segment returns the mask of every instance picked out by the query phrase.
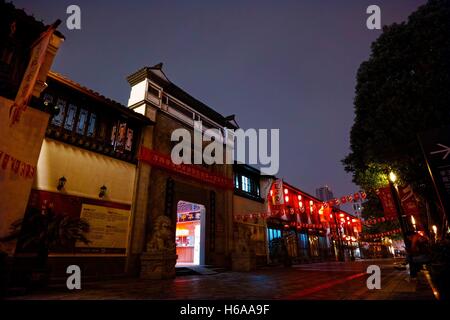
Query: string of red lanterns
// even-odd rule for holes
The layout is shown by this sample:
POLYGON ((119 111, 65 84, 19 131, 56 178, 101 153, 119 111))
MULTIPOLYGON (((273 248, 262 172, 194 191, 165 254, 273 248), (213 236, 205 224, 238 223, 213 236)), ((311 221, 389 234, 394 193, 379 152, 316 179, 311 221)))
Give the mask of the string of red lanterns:
POLYGON ((323 204, 325 208, 329 206, 335 206, 349 202, 355 202, 360 201, 366 199, 367 195, 364 191, 360 191, 353 194, 346 195, 338 198, 334 198, 328 201, 324 202, 323 203, 323 204))
POLYGON ((365 234, 364 237, 366 239, 372 239, 377 238, 384 237, 395 234, 401 233, 401 229, 399 228, 397 229, 396 229, 380 233, 374 234, 365 234))
POLYGON ((380 223, 389 221, 393 221, 397 219, 397 217, 382 217, 380 218, 376 218, 363 221, 363 224, 366 225, 372 225, 380 223))

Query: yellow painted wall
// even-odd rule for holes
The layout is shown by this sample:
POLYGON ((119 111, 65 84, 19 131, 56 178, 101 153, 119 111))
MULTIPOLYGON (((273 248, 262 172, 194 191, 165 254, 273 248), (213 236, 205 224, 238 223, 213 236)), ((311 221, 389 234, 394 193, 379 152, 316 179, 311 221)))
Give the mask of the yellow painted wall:
POLYGON ((72 195, 85 197, 99 199, 98 195, 100 191, 100 187, 104 185, 107 187, 107 192, 103 200, 131 204, 133 199, 133 191, 135 180, 136 166, 132 164, 93 152, 72 146, 61 142, 46 138, 43 143, 41 153, 39 157, 36 176, 33 187, 33 189, 57 192, 63 192, 72 195), (57 190, 58 179, 63 176, 67 179, 64 190, 60 191, 57 190))
MULTIPOLYGON (((10 127, 9 115, 9 111, 13 101, 0 97, 0 152, 4 152, 17 159, 33 166, 36 166, 42 142, 48 123, 49 115, 45 113, 32 108, 27 108, 21 117, 21 121, 10 127)), ((8 234, 11 223, 23 217, 27 203, 33 179, 28 179, 11 172, 9 162, 8 167, 5 171, 0 168, 0 237, 4 236, 8 234)), ((14 244, 9 245, 0 243, 0 248, 11 254, 14 249, 14 244)))

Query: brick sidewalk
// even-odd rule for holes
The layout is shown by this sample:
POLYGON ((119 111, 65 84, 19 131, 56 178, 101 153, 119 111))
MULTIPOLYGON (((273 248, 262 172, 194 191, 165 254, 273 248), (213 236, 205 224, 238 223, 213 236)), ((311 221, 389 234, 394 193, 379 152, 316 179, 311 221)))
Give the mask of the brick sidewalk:
POLYGON ((392 264, 393 260, 378 260, 380 261, 338 262, 319 263, 293 266, 292 268, 274 267, 262 268, 250 273, 226 272, 212 275, 192 276, 179 277, 173 280, 164 280, 158 281, 152 280, 128 279, 91 283, 82 283, 82 290, 72 291, 61 288, 56 288, 12 298, 13 299, 159 299, 223 299, 240 300, 253 299, 257 300, 268 299, 360 300, 395 300, 399 299, 406 300, 416 299, 425 300, 434 299, 433 293, 421 273, 417 281, 408 281, 408 276, 405 271, 395 270, 392 264), (366 267, 371 264, 379 264, 382 271, 382 290, 368 290, 366 286, 366 267))

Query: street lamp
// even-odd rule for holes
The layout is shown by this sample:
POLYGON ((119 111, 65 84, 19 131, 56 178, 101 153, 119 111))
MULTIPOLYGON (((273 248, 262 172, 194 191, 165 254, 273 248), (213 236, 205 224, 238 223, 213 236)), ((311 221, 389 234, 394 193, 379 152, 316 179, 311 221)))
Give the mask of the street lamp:
POLYGON ((389 180, 393 183, 395 183, 397 179, 397 177, 395 173, 391 171, 389 174, 389 180))
POLYGON ((407 223, 404 218, 403 207, 402 209, 401 201, 398 195, 395 183, 397 181, 397 177, 395 173, 391 171, 388 175, 388 180, 392 198, 393 198, 396 209, 397 215, 405 244, 405 248, 407 256, 407 260, 410 262, 411 261, 410 248, 411 243, 409 237, 408 239, 407 233, 409 230, 407 223))

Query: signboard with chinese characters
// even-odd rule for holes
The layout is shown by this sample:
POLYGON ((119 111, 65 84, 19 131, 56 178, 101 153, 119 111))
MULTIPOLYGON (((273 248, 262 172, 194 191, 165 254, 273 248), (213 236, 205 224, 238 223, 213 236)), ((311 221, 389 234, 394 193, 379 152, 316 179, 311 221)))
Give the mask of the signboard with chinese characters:
POLYGON ((283 183, 282 179, 277 179, 274 183, 273 203, 275 205, 279 205, 284 204, 283 184, 283 183))
POLYGON ((114 253, 125 254, 127 246, 130 217, 130 211, 116 208, 82 203, 80 218, 84 219, 89 223, 90 229, 86 236, 91 241, 89 244, 77 243, 76 247, 78 252, 87 253, 114 253))
POLYGON ((442 128, 436 129, 420 134, 419 133, 419 138, 422 148, 434 186, 440 202, 444 208, 447 218, 450 211, 450 126, 442 128))

